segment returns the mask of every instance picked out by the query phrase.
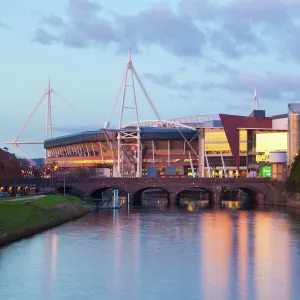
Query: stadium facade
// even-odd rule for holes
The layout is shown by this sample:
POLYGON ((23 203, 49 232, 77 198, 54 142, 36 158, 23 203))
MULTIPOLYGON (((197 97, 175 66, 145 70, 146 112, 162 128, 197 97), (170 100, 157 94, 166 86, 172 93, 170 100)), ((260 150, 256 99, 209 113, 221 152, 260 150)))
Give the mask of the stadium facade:
POLYGON ((274 116, 266 117, 264 110, 253 110, 249 116, 243 116, 223 114, 212 116, 196 116, 174 119, 167 121, 141 121, 125 125, 118 129, 102 129, 84 132, 48 139, 43 143, 46 150, 46 165, 59 175, 64 175, 96 177, 110 176, 117 177, 187 177, 191 176, 206 177, 262 177, 285 178, 294 157, 300 149, 300 104, 288 104, 288 113, 274 116))

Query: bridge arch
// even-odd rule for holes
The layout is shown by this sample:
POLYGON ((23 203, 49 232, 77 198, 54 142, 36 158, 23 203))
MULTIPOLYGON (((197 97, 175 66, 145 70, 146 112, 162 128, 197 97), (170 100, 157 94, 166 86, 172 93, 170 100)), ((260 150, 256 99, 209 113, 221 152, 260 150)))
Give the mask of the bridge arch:
POLYGON ((89 191, 88 194, 90 198, 102 198, 102 193, 103 193, 111 189, 118 189, 119 191, 119 193, 124 193, 124 196, 128 194, 128 190, 121 185, 111 184, 113 185, 106 185, 98 186, 89 191))
POLYGON ((195 187, 190 187, 182 188, 176 192, 174 202, 175 200, 176 205, 180 206, 183 202, 182 200, 185 198, 191 198, 191 200, 207 200, 211 201, 213 200, 215 191, 212 188, 199 186, 193 186, 195 187), (190 195, 187 194, 190 193, 190 195))
POLYGON ((236 200, 251 203, 263 203, 264 199, 266 195, 266 191, 256 186, 249 185, 245 184, 237 184, 235 185, 230 185, 223 190, 221 192, 221 201, 232 200, 236 200), (242 194, 239 192, 242 191, 242 194))
POLYGON ((84 198, 86 194, 86 190, 75 185, 66 184, 65 186, 60 185, 56 187, 56 191, 60 194, 64 194, 64 191, 67 194, 81 198, 84 198))
POLYGON ((137 189, 132 191, 131 195, 132 203, 133 205, 140 206, 143 204, 142 194, 146 191, 158 191, 163 192, 166 197, 167 201, 167 205, 169 205, 171 201, 170 196, 171 198, 171 193, 169 189, 163 186, 158 186, 156 185, 150 186, 146 185, 148 186, 140 187, 137 189))

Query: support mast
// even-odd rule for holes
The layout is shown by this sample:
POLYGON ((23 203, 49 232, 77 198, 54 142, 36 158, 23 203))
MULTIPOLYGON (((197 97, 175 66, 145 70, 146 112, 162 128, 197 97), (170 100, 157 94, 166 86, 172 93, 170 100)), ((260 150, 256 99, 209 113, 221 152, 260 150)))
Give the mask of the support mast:
POLYGON ((142 145, 141 140, 139 116, 135 85, 135 80, 136 80, 155 115, 158 120, 162 121, 143 84, 136 71, 132 62, 130 51, 129 50, 123 79, 112 108, 108 121, 105 122, 104 126, 105 132, 109 131, 110 122, 119 97, 122 91, 122 95, 118 127, 119 130, 116 137, 117 141, 118 158, 117 163, 117 176, 141 177, 142 159, 142 145), (125 131, 122 129, 125 109, 129 109, 134 110, 135 116, 135 129, 129 129, 125 131), (128 86, 132 87, 133 105, 127 105, 126 100, 128 86), (125 155, 124 151, 130 153, 125 155), (130 166, 127 161, 131 161, 130 166), (127 149, 129 145, 131 149, 127 149), (124 141, 127 140, 127 143, 124 141))
POLYGON ((47 102, 46 119, 46 139, 52 138, 52 113, 51 108, 52 110, 51 103, 51 94, 52 90, 51 88, 50 77, 48 82, 47 97, 47 102))
POLYGON ((256 89, 255 87, 253 96, 252 101, 252 110, 258 110, 259 107, 257 93, 256 89))

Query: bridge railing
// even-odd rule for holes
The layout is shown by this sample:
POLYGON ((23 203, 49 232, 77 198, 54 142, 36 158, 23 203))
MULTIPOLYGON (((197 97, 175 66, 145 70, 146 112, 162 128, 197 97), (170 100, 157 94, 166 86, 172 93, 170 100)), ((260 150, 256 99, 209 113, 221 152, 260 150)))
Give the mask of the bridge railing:
MULTIPOLYGON (((141 182, 145 183, 150 182, 155 182, 164 183, 180 181, 181 182, 195 182, 199 183, 203 182, 212 184, 216 184, 237 183, 242 183, 244 184, 248 182, 257 183, 269 183, 273 180, 270 178, 149 178, 145 177, 139 178, 133 178, 111 177, 93 178, 85 177, 81 178, 71 177, 66 177, 65 182, 69 184, 72 183, 81 183, 88 182, 86 183, 97 182, 103 182, 101 183, 109 182, 113 183, 114 182, 124 182, 126 183, 141 182)), ((55 183, 63 183, 65 179, 61 179, 57 178, 51 182, 55 183)))

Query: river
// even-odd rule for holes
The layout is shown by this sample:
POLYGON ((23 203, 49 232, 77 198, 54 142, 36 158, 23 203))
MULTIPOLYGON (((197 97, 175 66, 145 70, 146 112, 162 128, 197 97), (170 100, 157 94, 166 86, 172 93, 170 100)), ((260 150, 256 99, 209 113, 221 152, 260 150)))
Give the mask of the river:
POLYGON ((183 209, 126 209, 94 212, 80 219, 0 249, 0 296, 2 300, 79 299, 170 300, 223 299, 238 300, 271 299, 300 299, 300 211, 296 212, 273 208, 244 210, 207 208, 203 208, 188 211, 183 209))

